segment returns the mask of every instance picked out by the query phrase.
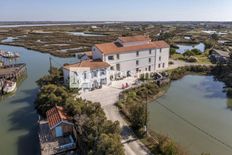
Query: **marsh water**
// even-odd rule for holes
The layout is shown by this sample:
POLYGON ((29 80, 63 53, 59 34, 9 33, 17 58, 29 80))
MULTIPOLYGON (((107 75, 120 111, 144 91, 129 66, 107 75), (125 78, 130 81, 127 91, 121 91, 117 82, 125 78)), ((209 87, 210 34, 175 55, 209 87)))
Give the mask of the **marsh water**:
POLYGON ((90 36, 94 37, 95 36, 107 36, 104 34, 92 33, 78 32, 68 32, 68 34, 78 36, 83 36, 87 37, 90 36))
POLYGON ((230 98, 229 100, 223 91, 224 83, 214 80, 213 76, 208 76, 188 75, 181 79, 173 82, 172 82, 165 95, 160 98, 149 105, 149 128, 150 128, 159 133, 170 136, 175 141, 181 145, 193 155, 198 155, 204 152, 211 153, 211 155, 232 155, 232 111, 227 108, 227 104, 232 101, 230 98))
POLYGON ((197 49, 201 51, 202 52, 206 51, 205 50, 205 44, 204 43, 201 43, 197 44, 178 44, 176 45, 180 48, 176 50, 176 52, 181 54, 187 51, 188 50, 197 49))
POLYGON ((77 61, 75 58, 59 58, 51 56, 51 55, 38 52, 19 47, 0 45, 0 49, 13 52, 17 52, 20 54, 20 58, 15 62, 23 62, 27 64, 27 77, 20 85, 17 89, 16 93, 11 96, 1 98, 0 103, 0 155, 34 155, 39 154, 39 145, 37 133, 38 125, 37 127, 38 116, 34 107, 34 101, 38 92, 38 88, 35 81, 37 81, 39 78, 48 73, 49 65, 49 57, 53 58, 52 59, 53 66, 60 66, 65 63, 71 63, 77 61))

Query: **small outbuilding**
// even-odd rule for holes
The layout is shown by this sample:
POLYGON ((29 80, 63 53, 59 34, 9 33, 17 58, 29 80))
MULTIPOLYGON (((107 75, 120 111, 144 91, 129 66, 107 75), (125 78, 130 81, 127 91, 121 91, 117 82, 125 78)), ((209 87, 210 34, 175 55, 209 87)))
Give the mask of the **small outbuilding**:
POLYGON ((212 63, 221 63, 225 64, 227 63, 230 56, 230 52, 226 51, 219 50, 215 49, 214 49, 210 51, 210 55, 209 57, 212 63))
POLYGON ((59 137, 71 134, 73 130, 73 123, 69 121, 69 119, 65 112, 64 111, 63 107, 57 106, 54 107, 46 112, 47 119, 51 134, 55 137, 59 137))
POLYGON ((57 106, 55 106, 46 112, 47 120, 40 120, 39 123, 39 137, 40 141, 41 155, 45 155, 64 154, 71 152, 75 152, 76 150, 76 144, 74 136, 74 125, 64 111, 63 107, 57 106))

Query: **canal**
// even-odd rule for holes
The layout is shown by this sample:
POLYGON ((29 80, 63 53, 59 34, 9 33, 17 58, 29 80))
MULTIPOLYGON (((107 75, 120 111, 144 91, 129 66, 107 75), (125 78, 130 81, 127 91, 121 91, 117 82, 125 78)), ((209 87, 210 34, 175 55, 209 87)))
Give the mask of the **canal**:
POLYGON ((48 73, 49 65, 49 57, 53 58, 52 59, 53 65, 58 67, 65 63, 72 63, 77 60, 74 58, 58 58, 50 55, 19 47, 0 45, 0 49, 19 53, 21 57, 15 62, 23 62, 27 64, 27 77, 20 85, 14 95, 2 98, 1 97, 0 104, 0 155, 34 155, 39 154, 39 144, 37 134, 37 126, 38 116, 34 107, 34 101, 38 92, 38 88, 36 82, 39 78, 48 73))
POLYGON ((149 105, 149 128, 159 133, 170 136, 171 138, 182 146, 192 155, 199 155, 203 152, 207 153, 211 153, 211 155, 232 155, 232 111, 227 108, 227 104, 232 101, 230 98, 229 100, 223 91, 224 83, 214 80, 213 76, 208 76, 188 75, 181 79, 173 82, 172 82, 166 94, 149 105))

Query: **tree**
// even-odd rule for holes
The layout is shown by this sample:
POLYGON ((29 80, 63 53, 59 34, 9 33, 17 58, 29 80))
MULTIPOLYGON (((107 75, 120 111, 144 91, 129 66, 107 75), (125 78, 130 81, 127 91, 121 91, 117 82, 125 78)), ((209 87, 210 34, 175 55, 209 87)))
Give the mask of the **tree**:
POLYGON ((124 150, 122 145, 120 141, 120 136, 115 134, 101 134, 99 140, 97 144, 97 148, 96 153, 93 154, 100 155, 124 155, 124 150))
POLYGON ((220 38, 219 37, 218 34, 215 33, 211 35, 211 38, 216 41, 220 38))
POLYGON ((133 129, 138 130, 144 127, 144 126, 146 122, 146 115, 144 109, 145 107, 143 103, 139 104, 135 104, 132 106, 131 107, 129 110, 130 114, 130 118, 131 124, 133 129))
POLYGON ((52 84, 47 84, 49 85, 45 85, 41 88, 40 92, 37 97, 36 104, 37 104, 36 107, 40 113, 45 117, 46 111, 50 109, 56 105, 60 106, 64 106, 67 98, 69 96, 65 88, 66 87, 59 86, 52 84))
POLYGON ((184 52, 183 55, 186 56, 193 56, 195 54, 190 50, 188 50, 184 52))
POLYGON ((206 49, 210 49, 215 45, 215 41, 211 40, 207 40, 204 42, 205 46, 206 49))
POLYGON ((176 54, 176 49, 175 48, 171 48, 170 51, 170 55, 176 54))
POLYGON ((63 73, 62 68, 58 69, 59 68, 54 68, 54 67, 48 72, 51 74, 47 75, 46 75, 41 78, 37 81, 37 83, 41 88, 44 85, 51 84, 62 85, 63 83, 63 73))

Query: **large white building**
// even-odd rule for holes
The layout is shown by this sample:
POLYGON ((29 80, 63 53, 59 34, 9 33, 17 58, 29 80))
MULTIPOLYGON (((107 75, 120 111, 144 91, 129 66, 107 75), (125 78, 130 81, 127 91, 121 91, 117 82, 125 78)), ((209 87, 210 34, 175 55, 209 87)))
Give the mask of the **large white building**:
MULTIPOLYGON (((103 68, 99 68, 105 71, 106 75, 105 79, 108 80, 103 84, 110 84, 110 80, 112 80, 119 77, 132 76, 136 75, 137 73, 146 72, 152 72, 157 71, 164 70, 168 68, 169 56, 169 51, 170 47, 166 42, 162 41, 151 41, 150 37, 144 36, 134 36, 130 37, 120 37, 114 42, 109 43, 97 44, 92 47, 92 61, 87 61, 90 62, 85 68, 89 74, 96 70, 91 68, 90 64, 96 62, 105 64, 103 68)), ((83 68, 79 67, 78 68, 78 64, 72 64, 77 67, 70 65, 64 67, 64 77, 67 84, 72 88, 80 87, 78 88, 85 88, 88 84, 91 88, 91 85, 94 86, 91 82, 88 83, 87 81, 83 82, 83 76, 80 76, 80 74, 83 74, 83 68), (79 84, 70 84, 74 79, 79 79, 79 84)), ((94 79, 91 75, 89 81, 95 81, 100 81, 101 77, 97 75, 98 80, 94 79)), ((97 67, 97 72, 99 69, 97 67)), ((101 85, 101 83, 98 84, 101 85)))

